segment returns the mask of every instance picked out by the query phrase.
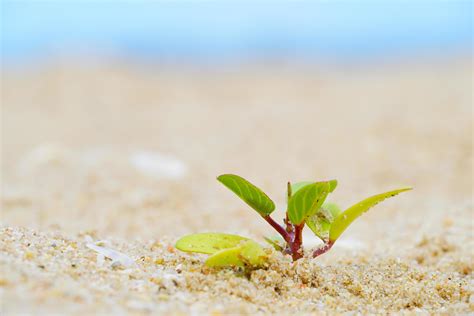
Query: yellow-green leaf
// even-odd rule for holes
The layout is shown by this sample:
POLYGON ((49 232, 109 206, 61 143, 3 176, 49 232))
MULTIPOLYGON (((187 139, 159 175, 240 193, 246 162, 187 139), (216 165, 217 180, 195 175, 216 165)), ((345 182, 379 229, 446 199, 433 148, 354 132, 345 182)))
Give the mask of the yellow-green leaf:
MULTIPOLYGON (((315 182, 306 181, 303 181, 292 184, 291 185, 291 189, 292 195, 293 195, 302 188, 310 184, 314 183, 315 182)), ((337 186, 338 183, 337 180, 331 180, 327 181, 329 184, 329 193, 333 192, 337 186)))
POLYGON ((218 177, 217 180, 219 181, 232 191, 262 216, 267 216, 275 210, 275 205, 273 201, 260 189, 243 178, 239 176, 231 174, 225 174, 218 177))
POLYGON ((330 180, 328 181, 329 185, 329 193, 332 193, 336 188, 338 184, 338 181, 334 179, 332 180, 330 180))
POLYGON ((241 266, 258 267, 262 265, 267 258, 267 256, 262 247, 257 243, 251 240, 248 240, 236 247, 225 249, 217 252, 212 255, 206 260, 205 264, 210 267, 230 267, 241 266))
POLYGON ((399 189, 372 196, 352 206, 337 216, 330 228, 329 234, 329 238, 332 242, 336 241, 339 237, 354 220, 362 214, 380 202, 386 199, 394 196, 402 192, 407 191, 413 188, 402 188, 399 189))
POLYGON ((330 187, 328 182, 317 182, 312 184, 306 185, 301 188, 295 193, 293 194, 288 203, 288 216, 290 221, 295 225, 299 225, 303 222, 310 216, 314 215, 318 210, 321 206, 326 198, 329 192, 330 187))
POLYGON ((337 217, 341 212, 339 207, 334 203, 329 202, 325 202, 322 206, 317 212, 317 213, 311 216, 306 219, 306 223, 310 229, 314 232, 314 234, 324 241, 327 241, 329 238, 329 232, 331 224, 337 217))
POLYGON ((241 251, 241 247, 230 248, 221 250, 215 253, 208 258, 205 262, 206 265, 210 267, 232 267, 239 266, 243 267, 245 265, 243 261, 240 256, 241 251))
POLYGON ((278 251, 282 251, 284 248, 285 241, 279 236, 273 236, 271 237, 263 237, 266 242, 272 246, 273 246, 274 249, 278 251))
POLYGON ((213 254, 221 250, 238 246, 242 241, 246 241, 250 239, 241 236, 228 234, 216 233, 199 233, 197 234, 188 235, 183 237, 177 241, 175 247, 181 251, 202 253, 209 254, 213 254))
POLYGON ((240 256, 243 261, 248 265, 253 267, 257 267, 263 265, 266 260, 267 256, 262 247, 257 243, 251 240, 249 240, 242 244, 240 256))
POLYGON ((300 181, 302 182, 292 183, 291 186, 291 191, 293 196, 296 192, 297 192, 302 188, 305 186, 309 185, 314 183, 315 182, 305 181, 300 181))

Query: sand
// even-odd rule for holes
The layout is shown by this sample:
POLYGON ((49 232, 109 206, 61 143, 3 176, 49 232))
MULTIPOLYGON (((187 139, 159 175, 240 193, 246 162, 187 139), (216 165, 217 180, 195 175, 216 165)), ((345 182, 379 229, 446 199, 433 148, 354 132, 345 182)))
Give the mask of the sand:
MULTIPOLYGON (((348 312, 366 314, 468 314, 474 312, 472 162, 472 60, 462 59, 354 67, 291 66, 282 64, 250 65, 220 69, 149 65, 131 65, 121 62, 81 62, 65 60, 30 68, 2 70, 2 179, 0 260, 1 268, 0 285, 2 314, 195 314, 200 315, 243 314, 335 314, 348 312), (263 236, 275 235, 269 226, 214 179, 218 174, 230 172, 240 174, 264 189, 278 204, 275 220, 283 217, 286 181, 338 178, 339 186, 329 199, 347 207, 366 196, 406 185, 416 188, 377 206, 349 228, 330 252, 316 259, 304 258, 294 263, 289 258, 269 249, 270 259, 266 267, 251 271, 232 269, 213 270, 202 265, 206 256, 181 253, 172 246, 182 234, 211 231, 241 234, 263 243, 263 236), (99 253, 111 249, 113 260, 99 253)), ((308 252, 319 244, 308 230, 304 241, 308 252)))

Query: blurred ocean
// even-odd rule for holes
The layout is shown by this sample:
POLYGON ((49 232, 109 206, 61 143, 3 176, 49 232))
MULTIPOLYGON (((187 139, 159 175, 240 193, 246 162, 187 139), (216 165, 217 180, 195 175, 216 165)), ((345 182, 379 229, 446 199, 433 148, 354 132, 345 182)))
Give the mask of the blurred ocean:
POLYGON ((336 61, 376 59, 380 58, 419 55, 441 55, 472 52, 472 1, 415 1, 322 1, 254 3, 249 1, 201 2, 163 2, 141 1, 134 2, 90 1, 2 1, 1 26, 2 59, 8 63, 45 58, 59 54, 88 55, 111 55, 123 57, 168 61, 193 60, 211 62, 226 60, 267 59, 284 59, 336 61))

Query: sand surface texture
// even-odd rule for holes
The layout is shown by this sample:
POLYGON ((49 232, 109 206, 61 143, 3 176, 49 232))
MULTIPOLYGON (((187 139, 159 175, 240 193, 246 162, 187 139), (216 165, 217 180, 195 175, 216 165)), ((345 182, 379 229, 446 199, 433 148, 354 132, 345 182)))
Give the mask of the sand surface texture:
MULTIPOLYGON (((1 314, 127 314, 273 314, 292 315, 358 312, 365 314, 468 314, 474 312, 472 164, 472 62, 463 60, 360 68, 265 66, 211 70, 95 63, 58 62, 27 70, 4 70, 2 87, 2 175, 0 265, 1 314), (172 247, 182 234, 210 231, 242 234, 263 243, 262 237, 275 235, 271 228, 252 210, 214 180, 219 173, 239 173, 264 189, 277 203, 276 220, 284 217, 286 181, 339 179, 339 186, 329 199, 345 207, 373 194, 408 185, 415 188, 375 207, 350 227, 330 252, 316 259, 305 258, 293 264, 290 259, 272 250, 267 267, 253 271, 215 270, 203 266, 205 256, 181 253, 172 247)), ((307 230, 304 241, 308 252, 320 244, 307 230)))

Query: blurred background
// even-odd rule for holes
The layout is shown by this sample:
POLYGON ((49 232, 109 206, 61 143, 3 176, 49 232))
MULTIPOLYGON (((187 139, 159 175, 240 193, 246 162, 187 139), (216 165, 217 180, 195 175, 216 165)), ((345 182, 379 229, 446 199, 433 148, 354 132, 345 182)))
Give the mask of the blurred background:
POLYGON ((380 212, 370 212, 353 227, 353 237, 360 244, 387 237, 402 241, 412 227, 424 232, 453 221, 470 226, 472 211, 472 1, 425 1, 316 1, 261 3, 242 1, 209 2, 95 1, 1 1, 2 112, 2 225, 19 225, 43 229, 58 229, 73 233, 86 230, 102 235, 153 237, 208 230, 260 235, 269 232, 262 220, 215 181, 220 173, 237 173, 257 184, 273 197, 280 209, 276 218, 283 216, 286 181, 337 178, 340 186, 332 197, 344 207, 366 196, 404 185, 413 185, 417 190, 386 204, 380 212))

